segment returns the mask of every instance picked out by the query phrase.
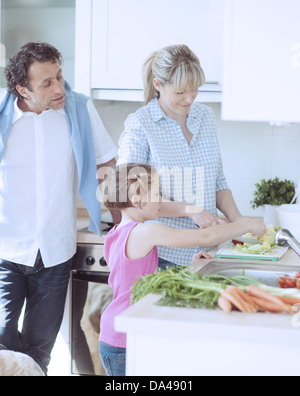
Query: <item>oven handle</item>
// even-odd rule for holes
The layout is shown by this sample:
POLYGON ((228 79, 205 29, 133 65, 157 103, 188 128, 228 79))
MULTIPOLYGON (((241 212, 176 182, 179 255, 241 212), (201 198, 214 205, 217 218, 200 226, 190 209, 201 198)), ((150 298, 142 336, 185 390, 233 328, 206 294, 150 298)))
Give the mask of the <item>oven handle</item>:
POLYGON ((88 282, 99 283, 104 284, 102 283, 108 284, 109 273, 107 272, 96 272, 88 271, 72 270, 72 276, 73 280, 85 281, 88 282))

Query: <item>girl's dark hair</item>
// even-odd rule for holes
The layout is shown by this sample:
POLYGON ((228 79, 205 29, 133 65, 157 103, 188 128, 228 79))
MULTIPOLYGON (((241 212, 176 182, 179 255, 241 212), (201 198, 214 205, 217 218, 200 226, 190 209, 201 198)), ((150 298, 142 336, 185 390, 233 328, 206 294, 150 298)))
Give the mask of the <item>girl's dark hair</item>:
POLYGON ((134 195, 139 195, 141 196, 149 192, 150 186, 154 180, 154 175, 158 174, 157 169, 147 164, 127 163, 114 168, 107 169, 101 168, 104 173, 100 178, 104 179, 101 186, 101 199, 102 201, 108 209, 123 209, 133 207, 131 199, 134 195))
POLYGON ((28 76, 28 71, 30 66, 35 62, 45 63, 46 62, 58 63, 60 66, 62 63, 62 57, 59 51, 51 45, 47 43, 34 43, 33 42, 22 46, 18 53, 14 56, 9 59, 9 63, 5 69, 5 73, 8 91, 17 97, 22 99, 22 97, 18 92, 16 88, 17 85, 28 88, 31 91, 30 82, 28 76))

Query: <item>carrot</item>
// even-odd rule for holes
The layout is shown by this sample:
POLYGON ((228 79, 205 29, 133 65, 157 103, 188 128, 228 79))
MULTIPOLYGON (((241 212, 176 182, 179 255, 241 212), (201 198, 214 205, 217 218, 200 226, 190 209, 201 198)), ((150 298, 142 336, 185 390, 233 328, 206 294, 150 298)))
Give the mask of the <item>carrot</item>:
POLYGON ((243 304, 231 293, 226 289, 221 292, 221 296, 228 300, 231 304, 241 311, 244 312, 245 312, 245 309, 243 304))
POLYGON ((233 307, 232 306, 231 302, 226 299, 226 298, 221 296, 218 301, 218 306, 219 304, 220 309, 226 312, 231 312, 233 307))
POLYGON ((256 312, 257 312, 257 308, 258 308, 255 303, 252 299, 248 294, 243 292, 239 287, 235 286, 231 286, 227 289, 232 290, 234 290, 237 294, 251 306, 252 306, 253 310, 251 311, 256 312))
POLYGON ((231 302, 233 305, 241 311, 243 312, 247 312, 249 313, 254 312, 253 310, 253 306, 251 306, 242 298, 240 296, 235 290, 229 288, 227 289, 222 291, 221 295, 231 302))
POLYGON ((259 310, 264 311, 266 311, 274 313, 279 313, 284 311, 285 309, 286 311, 285 305, 283 308, 282 305, 275 304, 271 302, 261 298, 252 296, 252 298, 255 303, 259 308, 259 310))
POLYGON ((266 301, 279 307, 281 307, 281 310, 284 310, 285 307, 283 302, 277 297, 265 291, 258 287, 253 285, 249 285, 247 288, 247 290, 248 294, 252 297, 256 297, 266 301))
POLYGON ((300 304, 300 299, 289 297, 277 297, 285 304, 291 305, 300 304))

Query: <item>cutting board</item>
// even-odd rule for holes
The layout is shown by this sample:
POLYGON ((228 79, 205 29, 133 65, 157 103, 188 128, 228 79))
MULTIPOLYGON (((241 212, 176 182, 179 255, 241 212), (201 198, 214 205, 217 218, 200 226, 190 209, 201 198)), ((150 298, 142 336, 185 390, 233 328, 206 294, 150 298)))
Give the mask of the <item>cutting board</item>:
POLYGON ((232 242, 225 247, 221 248, 215 255, 216 258, 242 259, 260 260, 271 261, 278 261, 287 253, 288 249, 288 247, 284 247, 276 246, 275 250, 273 254, 264 254, 266 255, 258 254, 249 254, 240 252, 236 253, 235 252, 234 250, 235 246, 232 242))

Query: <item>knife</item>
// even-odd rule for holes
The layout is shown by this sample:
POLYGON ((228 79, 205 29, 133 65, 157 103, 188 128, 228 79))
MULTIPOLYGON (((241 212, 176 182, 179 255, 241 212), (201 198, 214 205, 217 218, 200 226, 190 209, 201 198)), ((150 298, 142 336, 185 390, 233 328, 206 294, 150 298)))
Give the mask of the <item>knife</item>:
POLYGON ((235 238, 231 241, 236 245, 237 244, 248 244, 253 245, 258 244, 262 245, 264 243, 259 240, 258 239, 249 237, 242 236, 240 237, 235 238))

